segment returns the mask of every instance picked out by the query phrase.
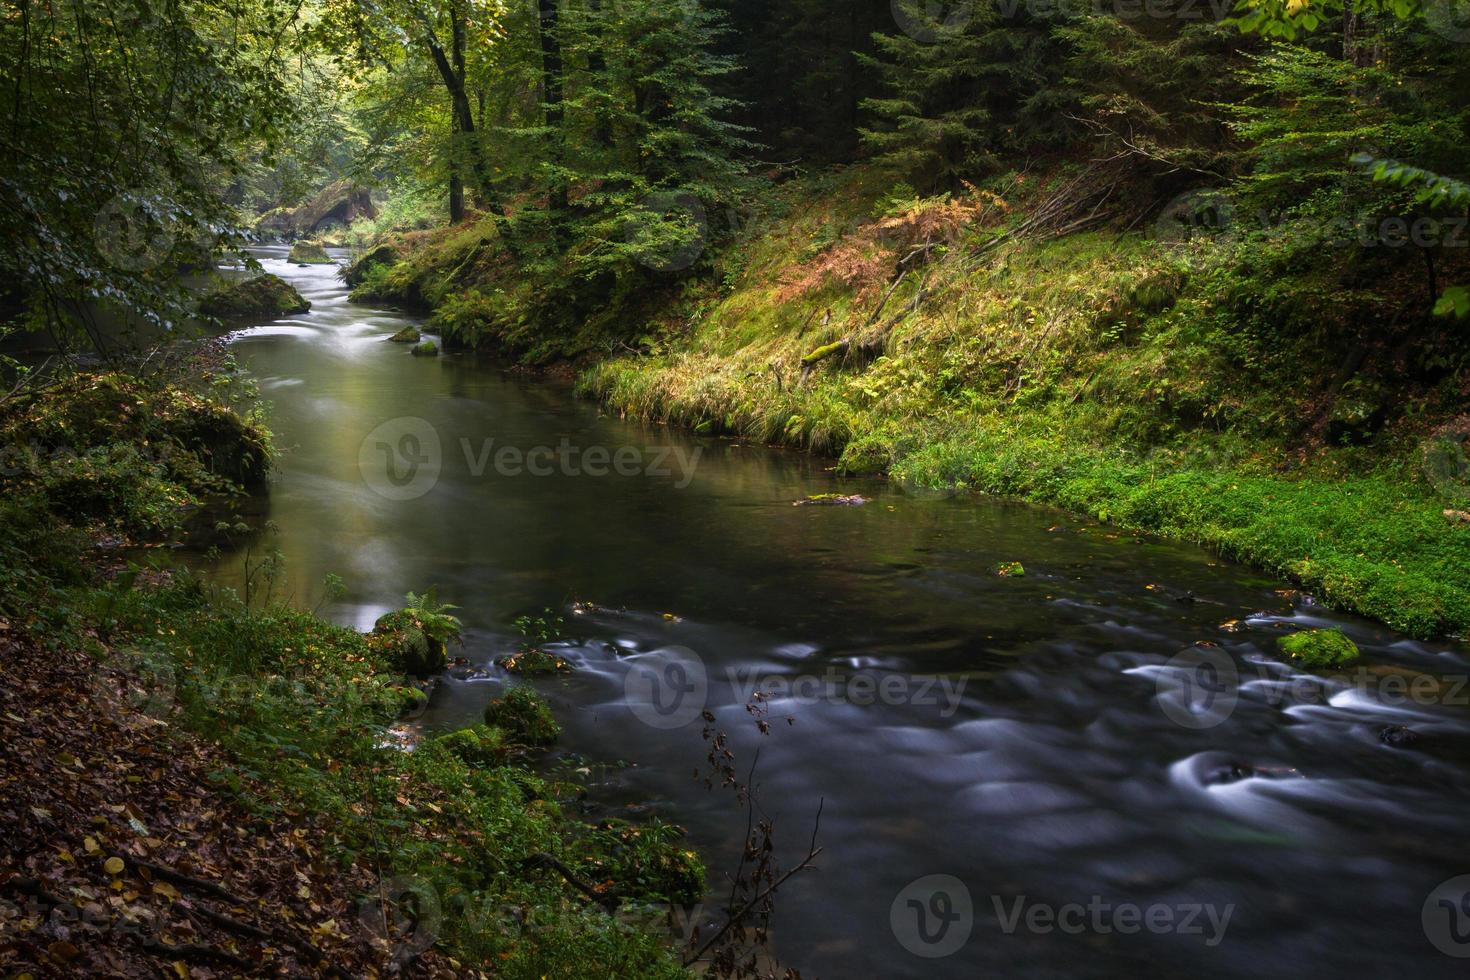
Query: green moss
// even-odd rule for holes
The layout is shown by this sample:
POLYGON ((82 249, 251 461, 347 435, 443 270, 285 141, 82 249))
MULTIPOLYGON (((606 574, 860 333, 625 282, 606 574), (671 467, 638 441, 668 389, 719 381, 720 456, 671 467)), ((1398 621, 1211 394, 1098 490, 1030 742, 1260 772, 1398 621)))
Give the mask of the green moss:
POLYGON ((1280 638, 1279 645, 1284 653, 1307 666, 1328 667, 1346 665, 1360 658, 1360 651, 1350 638, 1337 629, 1315 629, 1300 632, 1280 638))
POLYGON ((510 672, 526 676, 547 675, 570 671, 570 663, 552 652, 539 648, 521 650, 495 660, 498 665, 510 672))
POLYGON ((343 278, 349 287, 355 288, 364 284, 376 269, 389 269, 400 261, 400 254, 392 245, 381 244, 370 249, 354 260, 342 273, 343 278))
POLYGON ((408 344, 418 344, 421 338, 421 334, 418 328, 413 326, 407 326, 402 329, 390 337, 389 341, 393 343, 408 344))
POLYGON ((561 728, 545 701, 534 689, 523 686, 510 687, 503 696, 490 702, 485 709, 484 718, 486 724, 503 730, 512 742, 529 746, 546 746, 554 743, 561 736, 561 728))
POLYGON ((320 242, 308 240, 299 240, 293 244, 288 255, 288 261, 300 264, 333 264, 334 260, 329 256, 320 242))
POLYGON ((432 340, 424 340, 411 349, 411 353, 416 356, 436 357, 439 353, 439 346, 432 340))
POLYGON ((310 311, 310 305, 296 289, 277 276, 266 274, 241 282, 228 284, 208 294, 200 301, 199 309, 202 314, 223 319, 254 318, 272 318, 310 311))
POLYGON ((410 686, 396 686, 389 689, 389 693, 392 715, 395 719, 409 717, 421 712, 427 705, 429 699, 426 692, 419 688, 410 686))
POLYGON ((498 728, 486 726, 477 726, 460 730, 437 737, 433 744, 440 750, 451 754, 468 765, 474 766, 491 767, 505 764, 514 754, 505 732, 498 728))
POLYGON ((1019 562, 1012 561, 1010 562, 1004 562, 997 566, 996 572, 999 576, 1006 577, 1024 577, 1026 573, 1023 565, 1019 562))

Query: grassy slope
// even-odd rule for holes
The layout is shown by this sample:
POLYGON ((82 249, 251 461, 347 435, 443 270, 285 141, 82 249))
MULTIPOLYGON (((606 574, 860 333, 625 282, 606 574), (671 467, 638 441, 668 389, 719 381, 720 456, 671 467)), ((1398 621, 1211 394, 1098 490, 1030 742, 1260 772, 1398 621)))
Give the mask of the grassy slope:
POLYGON ((1025 209, 986 205, 950 236, 954 247, 908 275, 874 318, 894 262, 943 215, 912 213, 879 238, 870 225, 879 184, 858 169, 824 184, 787 187, 772 216, 717 257, 722 284, 688 298, 668 315, 652 351, 602 362, 583 375, 582 389, 629 415, 837 453, 851 470, 887 470, 900 480, 1020 496, 1202 544, 1296 580, 1328 601, 1421 636, 1470 628, 1470 526, 1448 522, 1442 510, 1466 504, 1464 477, 1432 485, 1421 470, 1425 438, 1469 404, 1463 372, 1405 391, 1375 351, 1346 386, 1334 377, 1355 317, 1379 317, 1404 285, 1383 278, 1376 288, 1344 287, 1338 264, 1285 235, 1263 241, 1167 247, 1140 233, 1092 232, 990 248, 979 261, 968 257, 1025 209), (850 335, 871 345, 870 357, 825 358, 802 380, 802 358, 850 335), (1388 425, 1352 447, 1331 428, 1387 406, 1388 425), (888 264, 876 280, 864 280, 862 265, 887 241, 888 264), (905 310, 923 284, 923 299, 884 334, 881 328, 905 310))

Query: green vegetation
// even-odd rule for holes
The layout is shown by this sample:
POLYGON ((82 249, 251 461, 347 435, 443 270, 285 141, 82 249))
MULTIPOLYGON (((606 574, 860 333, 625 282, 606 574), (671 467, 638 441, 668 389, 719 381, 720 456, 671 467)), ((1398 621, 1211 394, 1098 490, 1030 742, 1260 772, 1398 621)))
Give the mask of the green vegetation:
POLYGON ((1293 659, 1308 666, 1323 667, 1343 666, 1359 659, 1360 652, 1351 639, 1336 629, 1318 629, 1304 631, 1281 638, 1280 643, 1281 650, 1293 659))
POLYGON ((421 332, 415 327, 410 326, 402 329, 389 338, 390 342, 395 343, 418 344, 421 339, 421 332))
POLYGON ((544 699, 532 688, 524 686, 513 686, 501 697, 491 701, 484 711, 485 723, 503 731, 508 739, 515 744, 527 746, 546 746, 555 742, 561 735, 561 730, 544 699))
POLYGON ((236 595, 181 572, 90 562, 92 541, 115 535, 138 541, 172 541, 181 533, 187 505, 239 490, 216 472, 250 473, 266 459, 264 430, 234 415, 227 404, 235 384, 217 384, 217 366, 162 384, 110 375, 73 377, 64 385, 0 403, 0 446, 22 465, 5 471, 0 520, 0 615, 9 639, 89 653, 98 674, 115 680, 123 711, 145 713, 177 736, 209 740, 231 763, 217 773, 218 787, 269 827, 309 818, 325 837, 326 858, 335 868, 364 868, 432 894, 443 917, 418 924, 451 963, 493 963, 498 976, 684 976, 677 957, 663 942, 594 907, 552 867, 590 870, 609 901, 697 900, 703 893, 703 868, 672 827, 587 826, 560 806, 578 792, 512 763, 530 747, 551 743, 559 730, 544 702, 528 689, 513 689, 498 703, 497 724, 444 735, 409 753, 391 745, 393 720, 423 705, 424 692, 403 683, 403 673, 459 636, 460 622, 432 593, 412 594, 367 637, 288 607, 268 589, 236 595), (149 447, 165 445, 170 451, 150 461, 149 447), (47 452, 65 443, 76 452, 47 452))
POLYGON ((311 304, 304 299, 296 289, 276 276, 265 274, 240 282, 225 285, 207 295, 200 301, 199 312, 223 319, 253 318, 257 320, 307 312, 311 304))
POLYGON ((411 354, 415 356, 426 357, 434 357, 439 355, 439 348, 436 342, 432 340, 424 340, 411 348, 411 354))

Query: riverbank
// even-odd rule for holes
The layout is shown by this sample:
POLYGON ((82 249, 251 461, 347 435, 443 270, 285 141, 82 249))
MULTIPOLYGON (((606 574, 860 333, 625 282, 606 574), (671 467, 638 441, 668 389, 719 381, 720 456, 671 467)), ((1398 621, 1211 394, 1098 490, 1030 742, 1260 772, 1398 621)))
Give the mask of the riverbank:
MULTIPOLYGON (((620 902, 679 899, 702 868, 669 828, 630 839, 616 824, 593 827, 562 806, 580 790, 530 772, 527 747, 503 729, 476 729, 472 753, 455 734, 403 751, 398 725, 424 702, 390 642, 336 626, 291 607, 274 587, 278 570, 269 553, 253 561, 244 593, 235 594, 149 560, 150 553, 179 544, 207 501, 227 500, 265 473, 269 438, 258 416, 231 408, 252 399, 227 361, 150 384, 118 375, 80 375, 12 397, 0 406, 5 495, 0 508, 0 639, 7 676, 0 732, 6 743, 6 842, 0 874, 0 960, 7 972, 135 975, 380 975, 409 967, 425 976, 685 975, 667 939, 608 913, 620 902)), ((204 531, 222 541, 250 533, 245 525, 222 518, 204 531)))
POLYGON ((1334 607, 1361 613, 1421 638, 1470 629, 1470 520, 1464 439, 1470 432, 1470 385, 1452 321, 1404 315, 1404 297, 1423 293, 1412 255, 1385 249, 1370 254, 1329 239, 1309 220, 1191 235, 1175 226, 1070 230, 1037 221, 1078 176, 1064 169, 1029 181, 1013 176, 957 196, 917 200, 861 167, 783 184, 691 278, 658 278, 569 329, 532 331, 533 288, 504 279, 504 264, 477 225, 395 238, 400 262, 370 270, 358 295, 427 305, 449 342, 506 350, 528 361, 580 364, 579 390, 627 417, 787 445, 838 458, 846 473, 885 472, 904 483, 1014 496, 1203 545, 1291 580, 1334 607))

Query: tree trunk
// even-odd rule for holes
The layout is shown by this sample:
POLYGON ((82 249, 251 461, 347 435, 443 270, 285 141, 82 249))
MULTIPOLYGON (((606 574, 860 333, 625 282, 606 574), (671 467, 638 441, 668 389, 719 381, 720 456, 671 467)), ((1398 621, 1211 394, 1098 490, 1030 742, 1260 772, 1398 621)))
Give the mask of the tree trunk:
POLYGON ((493 216, 497 230, 508 249, 515 251, 506 212, 492 181, 489 166, 477 134, 472 107, 465 85, 463 49, 464 37, 464 12, 457 2, 451 9, 452 31, 460 46, 453 64, 434 32, 432 22, 422 18, 425 43, 451 99, 452 116, 473 178, 479 192, 493 216))
MULTIPOLYGON (((550 156, 553 167, 560 168, 564 159, 561 131, 564 117, 563 94, 563 64, 559 33, 559 19, 558 0, 539 0, 539 17, 538 30, 542 59, 543 81, 542 85, 545 123, 550 133, 550 156)), ((569 192, 565 178, 558 172, 553 178, 549 192, 548 207, 553 224, 553 232, 560 236, 560 223, 568 208, 569 192)))

